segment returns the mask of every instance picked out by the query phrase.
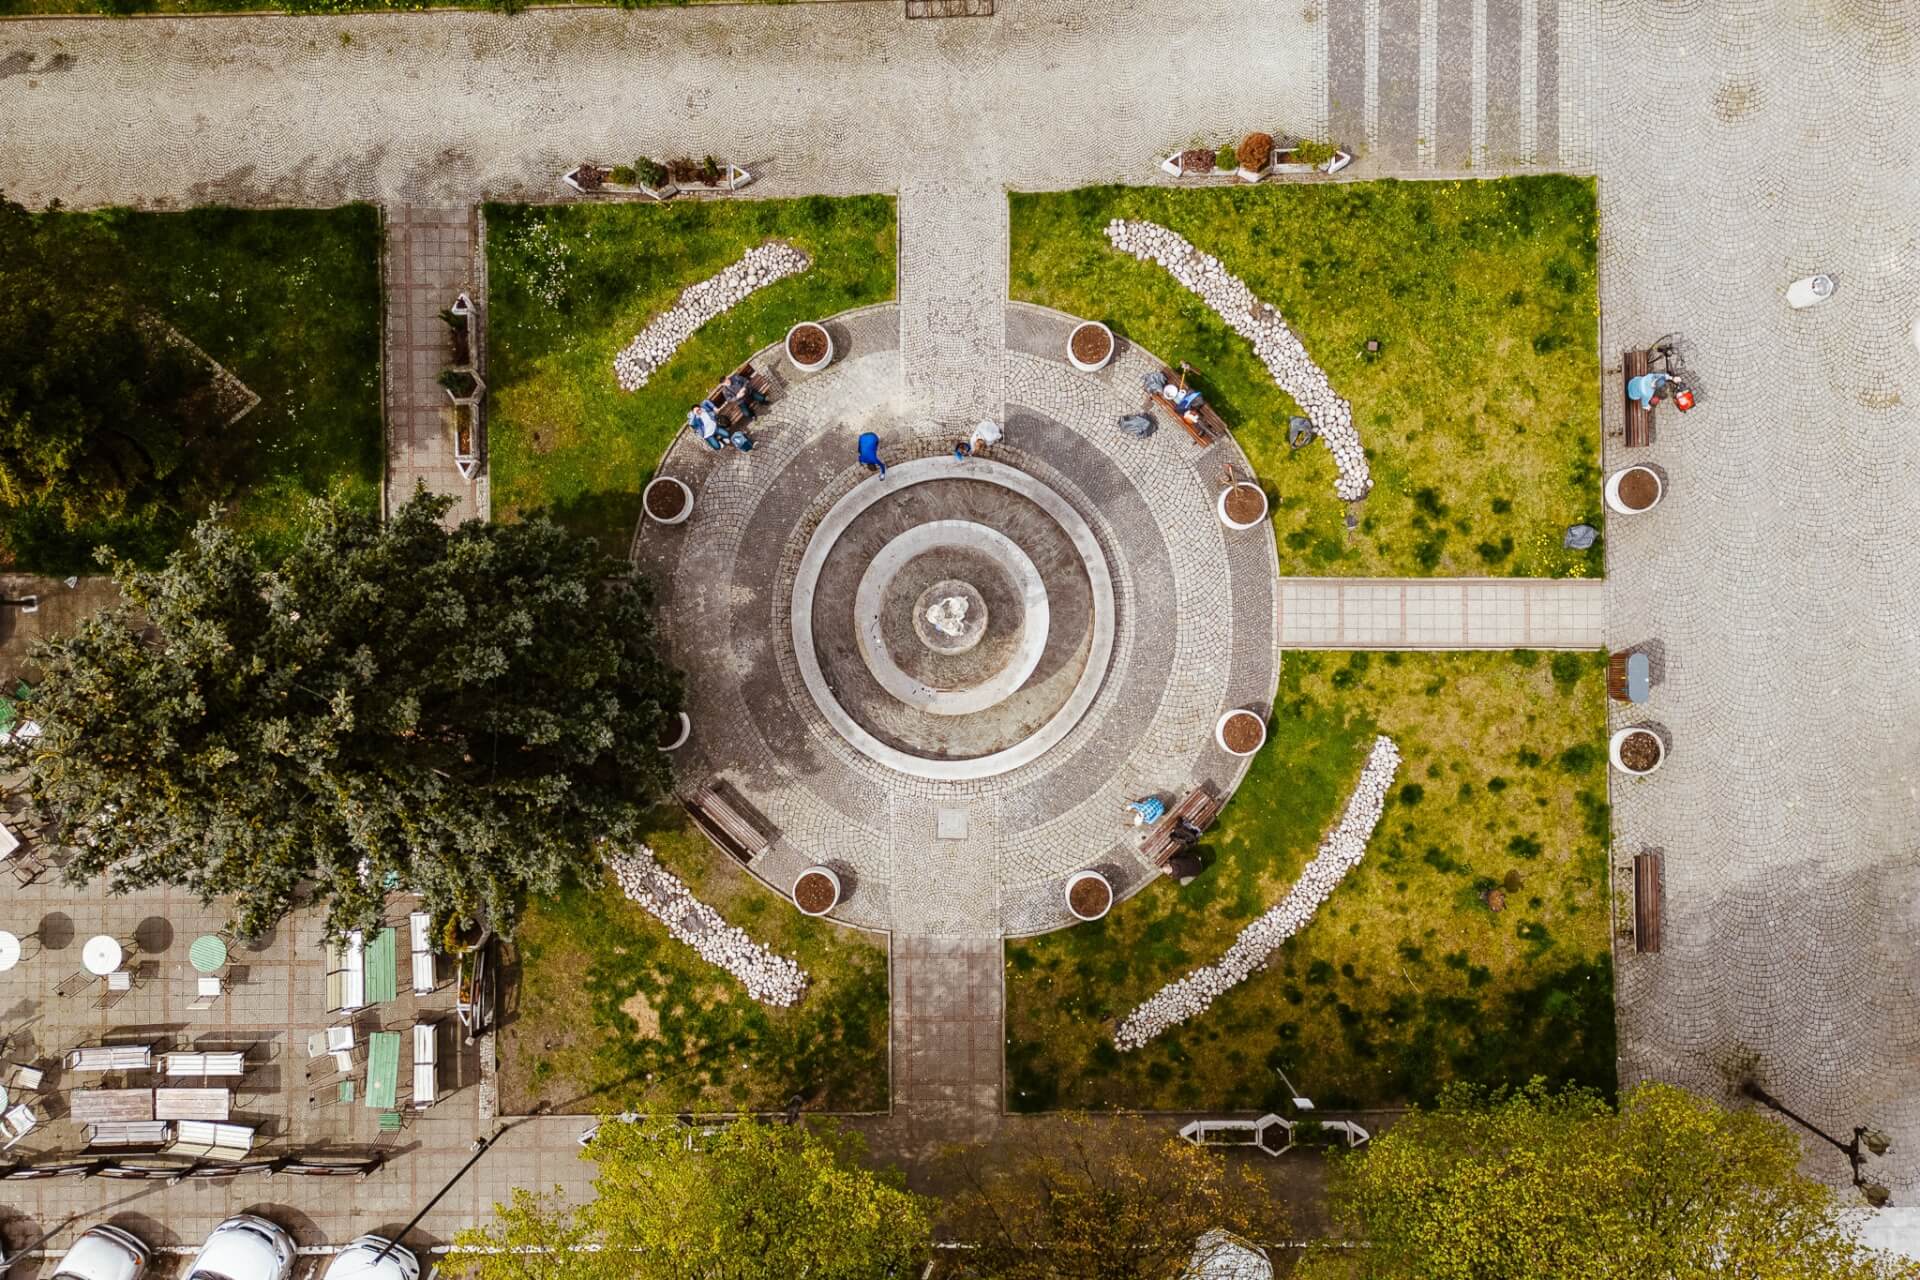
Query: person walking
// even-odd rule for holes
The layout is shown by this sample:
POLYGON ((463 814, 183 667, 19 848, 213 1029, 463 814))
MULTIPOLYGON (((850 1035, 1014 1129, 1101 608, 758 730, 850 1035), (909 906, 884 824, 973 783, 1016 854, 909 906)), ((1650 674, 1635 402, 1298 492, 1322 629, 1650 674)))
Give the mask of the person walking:
POLYGON ((860 434, 858 441, 858 458, 860 463, 872 470, 876 470, 880 477, 884 478, 887 469, 879 454, 879 436, 875 433, 870 431, 860 434))
POLYGON ((974 428, 967 443, 968 453, 977 456, 982 450, 999 442, 1003 435, 1003 427, 989 419, 982 419, 974 428))

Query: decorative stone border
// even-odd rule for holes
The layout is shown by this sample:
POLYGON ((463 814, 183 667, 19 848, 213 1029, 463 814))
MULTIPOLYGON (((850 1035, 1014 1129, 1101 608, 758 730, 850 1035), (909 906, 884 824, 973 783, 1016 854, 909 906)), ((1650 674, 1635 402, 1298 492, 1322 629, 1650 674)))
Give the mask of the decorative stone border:
POLYGON ((1286 940, 1305 926, 1347 874, 1361 861, 1400 763, 1400 751, 1390 738, 1379 736, 1339 822, 1283 900, 1244 929, 1217 965, 1202 966, 1163 988, 1131 1011, 1115 1034, 1115 1046, 1124 1052, 1143 1046, 1159 1034, 1207 1010, 1214 999, 1250 977, 1286 940))
POLYGON ((810 269, 811 260, 803 251, 783 243, 771 242, 749 249, 740 259, 713 276, 685 288, 672 306, 655 318, 614 359, 615 378, 622 390, 635 391, 646 385, 654 372, 672 357, 680 345, 709 320, 725 313, 754 291, 810 269))
POLYGON ((1105 232, 1115 248, 1139 259, 1160 264, 1180 284, 1202 299, 1227 325, 1249 341, 1277 384, 1304 408, 1321 439, 1333 453, 1339 474, 1334 487, 1339 497, 1352 502, 1364 497, 1371 488, 1370 473, 1348 402, 1334 393, 1325 372, 1314 362, 1276 307, 1257 298, 1242 280, 1228 272, 1216 257, 1202 253, 1175 232, 1153 222, 1113 219, 1105 232))
POLYGON ((697 899, 680 880, 657 863, 649 846, 642 845, 634 852, 613 855, 606 860, 625 896, 662 921, 674 937, 694 948, 704 959, 739 979, 754 1000, 777 1007, 792 1006, 804 995, 810 978, 795 962, 756 942, 740 928, 728 924, 714 909, 697 899))

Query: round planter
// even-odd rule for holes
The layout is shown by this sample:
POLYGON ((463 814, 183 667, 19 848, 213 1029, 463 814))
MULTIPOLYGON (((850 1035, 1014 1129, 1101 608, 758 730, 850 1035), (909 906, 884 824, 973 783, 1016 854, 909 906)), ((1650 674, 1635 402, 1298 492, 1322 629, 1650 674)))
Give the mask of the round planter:
POLYGON ((1664 485, 1658 473, 1647 466, 1631 466, 1615 472, 1608 478, 1604 490, 1605 502, 1610 510, 1621 515, 1634 515, 1643 513, 1658 505, 1664 495, 1664 485))
POLYGON ((1664 762, 1666 747, 1659 734, 1643 726, 1629 726, 1618 731, 1612 735, 1609 746, 1610 761, 1614 768, 1632 776, 1646 776, 1658 770, 1664 762), (1652 763, 1641 767, 1634 767, 1622 754, 1629 740, 1642 735, 1653 743, 1652 763))
POLYGON ((1216 503, 1217 515, 1223 525, 1232 530, 1247 530, 1264 522, 1268 512, 1268 501, 1263 489, 1258 484, 1242 481, 1231 485, 1221 491, 1216 503), (1257 512, 1253 505, 1257 498, 1257 512))
POLYGON ((794 881, 792 897, 797 908, 804 914, 811 916, 822 916, 833 910, 842 896, 842 884, 836 872, 824 865, 816 864, 805 869, 794 881))
POLYGON ((661 525, 675 525, 687 521, 693 509, 694 495, 690 487, 676 477, 660 476, 650 481, 643 492, 643 508, 648 518, 661 525), (679 499, 677 509, 672 509, 671 514, 661 515, 655 506, 671 509, 676 493, 679 499))
POLYGON ((687 713, 681 711, 677 716, 677 731, 670 736, 670 741, 664 742, 658 749, 663 752, 673 752, 685 744, 690 736, 691 728, 691 721, 687 713))
MULTIPOLYGON (((811 322, 802 322, 789 329, 785 344, 788 358, 797 371, 805 373, 817 372, 826 368, 832 361, 834 350, 830 333, 821 325, 811 322), (818 333, 816 348, 823 348, 822 352, 810 361, 801 359, 795 350, 795 337, 803 332, 810 334, 818 333)), ((804 344, 810 338, 802 338, 804 344)))
POLYGON ((1085 322, 1075 327, 1069 337, 1067 351, 1070 364, 1079 371, 1089 373, 1102 369, 1112 360, 1117 345, 1110 329, 1101 322, 1085 322), (1081 351, 1083 347, 1090 351, 1099 351, 1095 358, 1084 358, 1081 351))
POLYGON ((1224 713, 1216 723, 1215 740, 1222 750, 1236 756, 1244 757, 1253 755, 1265 742, 1267 731, 1264 719, 1255 712, 1245 709, 1233 709, 1224 713), (1243 716, 1258 732, 1249 747, 1242 738, 1238 747, 1228 737, 1229 724, 1243 716))
POLYGON ((1069 911, 1080 921, 1095 921, 1105 916, 1113 904, 1114 894, 1110 882, 1099 871, 1083 870, 1072 875, 1066 883, 1065 896, 1069 911))

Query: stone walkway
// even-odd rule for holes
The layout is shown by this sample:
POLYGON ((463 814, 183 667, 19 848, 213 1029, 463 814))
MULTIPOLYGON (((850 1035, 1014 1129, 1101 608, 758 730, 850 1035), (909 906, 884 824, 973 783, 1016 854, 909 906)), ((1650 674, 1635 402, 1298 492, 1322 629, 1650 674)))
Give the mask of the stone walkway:
POLYGON ((1546 580, 1512 579, 1351 579, 1307 578, 1282 580, 1278 600, 1278 636, 1282 649, 1595 649, 1605 645, 1605 583, 1596 579, 1546 580))
POLYGON ((889 1143, 905 1158, 925 1160, 950 1143, 981 1141, 991 1136, 1001 1112, 1004 1029, 1002 951, 999 938, 948 938, 898 937, 891 954, 891 1051, 894 1130, 889 1143))
MULTIPOLYGON (((484 467, 469 481, 455 464, 451 401, 438 379, 451 360, 449 328, 439 316, 463 290, 483 304, 475 272, 475 231, 480 212, 471 206, 434 208, 399 205, 386 209, 386 419, 389 461, 385 497, 389 511, 406 501, 418 486, 455 497, 456 503, 445 518, 450 523, 489 515, 488 478, 484 467)), ((476 320, 475 351, 484 378, 484 313, 476 320)))

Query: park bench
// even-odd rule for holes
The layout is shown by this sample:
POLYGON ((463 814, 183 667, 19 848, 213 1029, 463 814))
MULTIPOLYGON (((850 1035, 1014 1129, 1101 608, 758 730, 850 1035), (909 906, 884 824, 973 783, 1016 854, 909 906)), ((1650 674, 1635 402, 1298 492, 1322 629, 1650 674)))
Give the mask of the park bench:
POLYGON ((1662 949, 1660 943, 1663 855, 1650 851, 1635 855, 1633 859, 1634 894, 1634 933, 1636 952, 1657 953, 1662 949))
POLYGON ((436 1025, 432 1023, 417 1023, 412 1027, 413 1075, 412 1105, 416 1108, 424 1108, 433 1105, 437 1100, 438 1039, 436 1025))
POLYGON ((69 1051, 63 1060, 64 1070, 71 1072, 112 1072, 147 1071, 152 1069, 152 1045, 118 1045, 85 1047, 69 1051))
POLYGON ((424 912, 416 912, 409 915, 409 934, 413 992, 417 995, 430 994, 437 986, 437 974, 431 938, 431 916, 424 912))
POLYGON ((704 784, 682 801, 690 817, 708 838, 743 864, 748 865, 771 847, 772 838, 761 830, 754 819, 737 808, 712 784, 704 784))
MULTIPOLYGON (((1626 397, 1625 444, 1629 447, 1646 447, 1652 441, 1653 409, 1642 407, 1638 400, 1626 397)), ((1623 368, 1622 387, 1628 380, 1649 373, 1650 363, 1648 352, 1644 350, 1632 350, 1623 354, 1623 368)))
POLYGON ((1171 859, 1178 846, 1172 837, 1175 826, 1182 821, 1203 832, 1217 816, 1224 804, 1210 783, 1202 782, 1191 791, 1175 806, 1163 815, 1148 832, 1143 842, 1142 853, 1156 865, 1164 867, 1171 859))
POLYGON ((175 1138, 167 1150, 171 1154, 198 1156, 216 1160, 238 1160, 250 1153, 254 1140, 254 1127, 224 1122, 181 1120, 176 1126, 175 1138))
POLYGON ((162 1073, 168 1077, 216 1078, 244 1076, 245 1070, 245 1051, 219 1051, 215 1052, 170 1052, 162 1055, 162 1073))
MULTIPOLYGON (((708 394, 707 399, 719 407, 716 417, 723 426, 730 430, 737 429, 747 421, 746 416, 726 400, 726 379, 722 378, 708 394)), ((756 371, 750 362, 745 362, 733 372, 746 377, 753 391, 771 399, 772 386, 765 374, 756 371)))
MULTIPOLYGON (((1198 422, 1190 422, 1182 415, 1176 412, 1172 404, 1158 393, 1147 391, 1146 404, 1149 409, 1156 408, 1170 417, 1183 428, 1196 443, 1205 447, 1228 435, 1228 427, 1209 403, 1203 401, 1198 407, 1198 422)), ((1167 382, 1186 390, 1186 377, 1194 370, 1183 361, 1179 373, 1163 368, 1160 372, 1167 382)))
POLYGON ((1647 701, 1650 689, 1650 661, 1647 655, 1624 650, 1610 654, 1608 666, 1608 695, 1613 701, 1638 703, 1647 701))
POLYGON ((84 1125, 85 1146, 89 1148, 114 1147, 162 1146, 172 1140, 173 1124, 163 1121, 146 1120, 142 1121, 102 1121, 84 1125))

